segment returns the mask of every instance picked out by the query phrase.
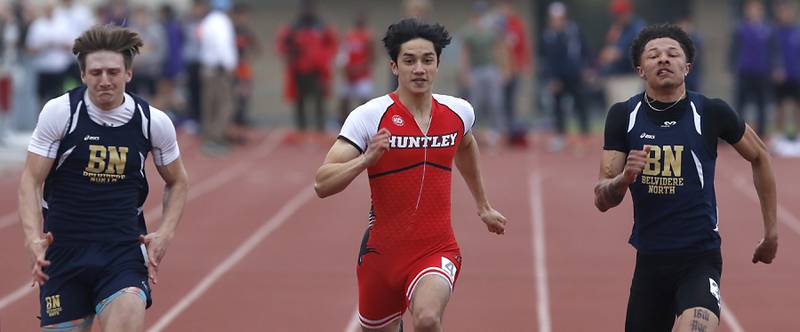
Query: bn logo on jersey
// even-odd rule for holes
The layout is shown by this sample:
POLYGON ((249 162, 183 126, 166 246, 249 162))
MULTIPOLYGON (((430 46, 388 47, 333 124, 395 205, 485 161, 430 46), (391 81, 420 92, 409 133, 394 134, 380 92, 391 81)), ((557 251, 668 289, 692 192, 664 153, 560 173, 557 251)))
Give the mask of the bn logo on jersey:
POLYGON ((684 145, 665 145, 661 146, 651 145, 646 145, 651 149, 645 160, 645 165, 641 177, 642 184, 648 185, 648 193, 653 194, 668 194, 672 195, 676 193, 676 188, 684 185, 684 179, 682 176, 681 162, 684 149, 684 145))
POLYGON ((127 159, 128 147, 123 147, 96 145, 89 145, 89 154, 88 163, 83 173, 83 175, 89 178, 92 183, 113 183, 125 179, 125 167, 127 159))

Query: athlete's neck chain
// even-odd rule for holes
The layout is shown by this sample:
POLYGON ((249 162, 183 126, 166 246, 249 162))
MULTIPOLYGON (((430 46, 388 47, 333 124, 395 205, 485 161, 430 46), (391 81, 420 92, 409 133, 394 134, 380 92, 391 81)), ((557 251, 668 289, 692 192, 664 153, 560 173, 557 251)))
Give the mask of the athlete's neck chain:
MULTIPOLYGON (((661 109, 657 108, 652 105, 649 97, 647 95, 645 90, 644 94, 644 98, 648 106, 652 109, 659 112, 667 111, 668 110, 676 105, 684 98, 685 94, 685 89, 683 93, 674 103, 673 103, 665 108, 661 109)), ((653 99, 654 102, 658 100, 654 99, 653 99)))

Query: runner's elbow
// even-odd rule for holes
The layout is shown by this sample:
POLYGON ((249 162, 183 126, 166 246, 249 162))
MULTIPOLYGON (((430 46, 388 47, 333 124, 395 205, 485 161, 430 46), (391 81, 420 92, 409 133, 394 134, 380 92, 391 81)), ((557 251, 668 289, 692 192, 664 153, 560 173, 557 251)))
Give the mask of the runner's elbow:
POLYGON ((594 204, 597 209, 601 212, 605 212, 611 208, 613 206, 611 206, 606 202, 602 200, 600 196, 595 196, 594 204))
POLYGON ((317 181, 315 181, 314 185, 314 189, 316 193, 319 198, 324 198, 332 195, 342 190, 338 190, 330 185, 325 185, 327 184, 317 181))
POLYGON ((316 193, 319 198, 324 198, 330 195, 319 182, 315 182, 314 185, 314 189, 316 193))

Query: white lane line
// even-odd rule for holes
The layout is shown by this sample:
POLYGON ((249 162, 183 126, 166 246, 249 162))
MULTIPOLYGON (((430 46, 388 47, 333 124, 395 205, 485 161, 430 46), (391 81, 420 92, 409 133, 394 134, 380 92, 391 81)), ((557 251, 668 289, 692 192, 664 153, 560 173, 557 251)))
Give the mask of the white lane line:
MULTIPOLYGON (((187 197, 187 202, 214 190, 224 185, 236 177, 245 173, 244 171, 251 166, 252 161, 248 158, 240 161, 229 168, 223 168, 211 177, 206 177, 202 182, 190 185, 187 197)), ((280 129, 271 134, 258 146, 248 155, 260 157, 270 155, 280 144, 284 136, 285 130, 280 129)), ((161 218, 162 209, 158 208, 151 208, 146 212, 145 217, 149 225, 153 221, 161 218)))
MULTIPOLYGON (((778 221, 783 223, 790 229, 799 235, 800 235, 800 219, 799 219, 781 204, 778 201, 777 208, 777 215, 778 221)), ((737 176, 733 177, 733 182, 736 189, 741 193, 749 198, 760 206, 760 201, 752 185, 746 181, 744 176, 737 176)))
POLYGON ((733 312, 727 304, 723 300, 720 304, 720 309, 721 321, 729 327, 732 332, 745 332, 745 331, 740 324, 733 312))
POLYGON ((315 195, 311 187, 305 187, 283 206, 274 216, 265 221, 263 225, 230 255, 207 275, 184 297, 155 323, 152 327, 148 329, 148 332, 159 332, 163 330, 176 318, 211 287, 220 278, 237 264, 268 236, 285 222, 293 214, 315 195))
POLYGON ((5 307, 18 300, 22 298, 32 291, 35 287, 32 287, 32 282, 27 282, 20 287, 16 290, 8 295, 0 299, 0 311, 4 309, 5 307))
MULTIPOLYGON (((187 204, 198 197, 214 190, 220 187, 237 176, 243 174, 239 169, 249 167, 251 161, 247 160, 242 160, 231 168, 222 170, 213 176, 206 178, 201 182, 190 186, 190 191, 187 197, 187 204)), ((279 145, 284 135, 285 130, 279 130, 270 134, 268 138, 260 145, 255 148, 251 156, 264 156, 273 152, 279 145)), ((7 295, 0 299, 0 310, 18 300, 34 290, 35 287, 30 287, 30 283, 27 282, 15 291, 7 295)), ((145 217, 148 225, 160 217, 162 210, 160 206, 155 206, 145 211, 145 217)), ((17 222, 16 211, 12 215, 12 221, 9 225, 17 222)), ((8 225, 0 223, 0 229, 8 225)), ((0 219, 1 223, 8 215, 0 219)))
POLYGON ((10 226, 18 222, 18 214, 16 209, 12 212, 7 214, 0 217, 0 229, 10 226))
POLYGON ((358 314, 358 309, 356 308, 353 314, 351 319, 346 327, 345 326, 344 332, 358 332, 358 327, 360 326, 358 314))
POLYGON ((537 167, 533 167, 534 170, 531 175, 529 184, 530 192, 530 204, 532 220, 532 237, 534 264, 534 273, 536 285, 537 297, 537 315, 539 327, 538 332, 551 332, 551 319, 549 299, 548 272, 547 273, 545 236, 544 221, 544 205, 542 200, 541 177, 537 167))

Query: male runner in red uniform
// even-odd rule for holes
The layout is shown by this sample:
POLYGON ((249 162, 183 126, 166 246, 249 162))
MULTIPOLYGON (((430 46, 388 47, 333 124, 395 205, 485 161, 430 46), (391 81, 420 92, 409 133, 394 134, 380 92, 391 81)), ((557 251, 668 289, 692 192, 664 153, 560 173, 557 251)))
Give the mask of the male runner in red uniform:
POLYGON ((401 325, 400 318, 409 306, 416 331, 441 331, 441 318, 460 270, 461 257, 450 223, 451 166, 454 159, 476 202, 478 214, 491 233, 504 234, 506 218, 491 207, 484 191, 478 164, 478 148, 470 130, 474 121, 473 106, 461 99, 432 93, 432 85, 437 73, 441 49, 451 42, 448 32, 440 24, 429 24, 413 19, 404 19, 390 26, 383 41, 391 59, 391 69, 398 77, 399 85, 396 91, 374 99, 355 109, 348 117, 339 136, 316 175, 315 188, 321 198, 340 192, 366 168, 369 176, 372 202, 369 227, 362 243, 357 270, 359 289, 359 316, 363 331, 398 331, 401 325))

